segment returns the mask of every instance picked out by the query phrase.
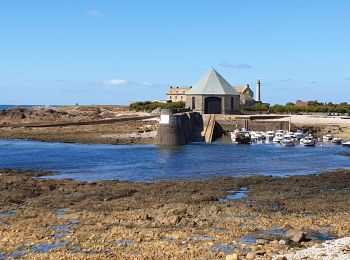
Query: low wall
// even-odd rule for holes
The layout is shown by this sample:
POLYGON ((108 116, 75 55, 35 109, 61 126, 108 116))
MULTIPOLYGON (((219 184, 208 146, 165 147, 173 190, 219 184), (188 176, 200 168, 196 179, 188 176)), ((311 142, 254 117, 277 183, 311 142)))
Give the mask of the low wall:
POLYGON ((161 112, 161 118, 157 134, 156 140, 156 144, 159 145, 169 146, 184 145, 190 143, 198 137, 198 133, 203 125, 201 122, 202 118, 200 114, 196 112, 176 113, 170 109, 163 109, 161 112))
MULTIPOLYGON (((246 119, 242 119, 230 120, 220 119, 222 120, 217 120, 217 121, 225 132, 233 131, 236 129, 243 128, 247 128, 256 131, 266 131, 270 130, 274 131, 281 130, 288 130, 289 128, 289 121, 261 121, 246 119)), ((292 123, 291 126, 291 130, 296 130, 296 125, 295 127, 292 123)))

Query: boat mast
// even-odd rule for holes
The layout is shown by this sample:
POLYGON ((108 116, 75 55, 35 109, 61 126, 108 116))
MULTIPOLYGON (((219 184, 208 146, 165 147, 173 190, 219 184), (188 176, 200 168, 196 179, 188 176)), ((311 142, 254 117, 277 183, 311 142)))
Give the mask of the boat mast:
POLYGON ((291 132, 291 115, 289 118, 289 132, 291 132))

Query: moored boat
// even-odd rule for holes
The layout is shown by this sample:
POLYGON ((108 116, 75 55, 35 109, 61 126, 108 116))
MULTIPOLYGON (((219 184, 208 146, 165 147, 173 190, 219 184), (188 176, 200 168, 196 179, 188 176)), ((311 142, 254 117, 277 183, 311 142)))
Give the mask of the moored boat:
POLYGON ((252 142, 253 141, 261 141, 265 139, 264 133, 262 132, 254 132, 256 131, 250 133, 250 134, 252 142))
POLYGON ((294 133, 296 139, 300 140, 301 139, 305 137, 305 135, 302 130, 296 130, 298 131, 294 133))
POLYGON ((342 142, 341 143, 342 139, 340 138, 336 137, 334 138, 330 141, 334 144, 341 144, 342 142))
POLYGON ((273 131, 267 131, 264 136, 265 136, 266 143, 267 142, 269 142, 273 140, 275 136, 275 132, 273 131))
POLYGON ((243 128, 240 130, 238 129, 231 133, 231 137, 232 141, 236 143, 237 144, 249 144, 251 143, 251 139, 250 132, 247 130, 243 128))
POLYGON ((295 140, 291 138, 284 138, 280 143, 282 144, 280 145, 287 146, 295 146, 295 140))
POLYGON ((346 147, 350 147, 350 141, 349 141, 342 143, 342 146, 346 147))
POLYGON ((314 146, 315 146, 316 142, 314 138, 311 136, 306 136, 300 140, 300 143, 304 146, 309 146, 307 147, 314 146))
POLYGON ((323 140, 324 142, 328 142, 332 141, 333 137, 331 134, 328 134, 323 136, 323 140))
POLYGON ((278 130, 276 133, 274 139, 273 137, 273 142, 276 143, 280 143, 284 138, 284 131, 282 130, 278 130))

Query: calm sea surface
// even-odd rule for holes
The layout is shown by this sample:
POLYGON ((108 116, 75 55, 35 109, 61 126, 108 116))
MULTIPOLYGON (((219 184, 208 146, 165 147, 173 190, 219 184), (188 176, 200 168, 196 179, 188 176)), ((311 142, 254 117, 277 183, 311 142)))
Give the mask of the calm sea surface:
POLYGON ((350 168, 350 158, 341 154, 350 150, 344 147, 332 145, 325 147, 284 147, 273 144, 235 145, 229 142, 216 142, 212 144, 193 144, 177 148, 160 148, 154 145, 94 145, 51 143, 27 141, 0 140, 0 168, 15 168, 53 170, 60 174, 53 178, 70 178, 88 181, 114 179, 137 181, 150 181, 164 179, 189 179, 208 178, 220 176, 243 176, 251 174, 282 176, 313 173, 340 168, 350 168))

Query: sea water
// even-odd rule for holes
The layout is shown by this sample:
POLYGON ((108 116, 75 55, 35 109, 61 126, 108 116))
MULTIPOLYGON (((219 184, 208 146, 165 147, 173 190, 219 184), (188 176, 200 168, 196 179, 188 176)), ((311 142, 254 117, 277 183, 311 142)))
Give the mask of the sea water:
POLYGON ((134 181, 145 181, 183 179, 199 179, 223 176, 269 175, 276 176, 286 176, 315 173, 342 168, 350 168, 350 158, 342 154, 350 148, 333 145, 313 147, 296 146, 292 147, 284 147, 278 144, 235 145, 230 142, 215 142, 211 144, 198 143, 177 147, 159 147, 155 145, 97 145, 37 142, 33 141, 5 140, 0 140, 0 168, 35 169, 56 171, 58 175, 48 178, 70 178, 87 181, 116 179, 134 181))

